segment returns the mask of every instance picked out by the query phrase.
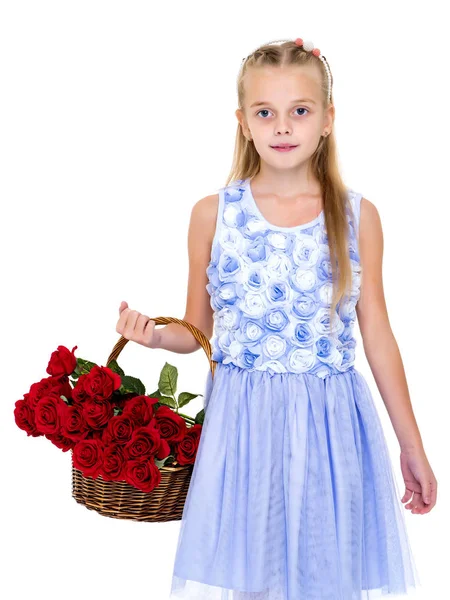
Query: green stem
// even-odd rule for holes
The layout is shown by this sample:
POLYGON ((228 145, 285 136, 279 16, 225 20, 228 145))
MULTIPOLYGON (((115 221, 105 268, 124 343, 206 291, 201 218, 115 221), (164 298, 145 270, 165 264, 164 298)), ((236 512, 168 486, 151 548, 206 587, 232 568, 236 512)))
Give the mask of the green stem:
POLYGON ((177 413, 188 421, 194 423, 195 423, 195 418, 192 417, 188 415, 186 415, 180 412, 177 413))

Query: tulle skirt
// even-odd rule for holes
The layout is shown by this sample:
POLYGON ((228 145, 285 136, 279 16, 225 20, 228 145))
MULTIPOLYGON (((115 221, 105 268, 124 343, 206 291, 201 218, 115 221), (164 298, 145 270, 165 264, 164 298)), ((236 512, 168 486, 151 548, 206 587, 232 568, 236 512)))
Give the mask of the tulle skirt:
POLYGON ((380 419, 366 380, 355 368, 323 378, 313 374, 281 373, 243 369, 235 365, 218 363, 214 378, 208 373, 204 402, 205 419, 182 517, 170 592, 170 599, 201 600, 359 600, 413 593, 421 585, 406 531, 404 511, 380 419))

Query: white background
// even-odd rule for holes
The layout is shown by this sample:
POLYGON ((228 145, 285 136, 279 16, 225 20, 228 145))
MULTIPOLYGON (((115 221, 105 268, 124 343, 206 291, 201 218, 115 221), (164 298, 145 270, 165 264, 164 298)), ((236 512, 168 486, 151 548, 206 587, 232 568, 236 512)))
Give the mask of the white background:
MULTIPOLYGON (((76 503, 71 496, 71 453, 64 453, 43 437, 31 438, 14 424, 14 404, 45 371, 51 353, 60 344, 103 366, 119 336, 115 330, 121 300, 148 316, 184 316, 188 270, 187 229, 193 203, 223 186, 230 169, 236 129, 236 79, 241 59, 262 43, 281 38, 310 38, 328 59, 334 78, 335 126, 344 181, 378 206, 384 231, 384 286, 391 324, 403 357, 413 405, 428 457, 439 483, 438 504, 428 516, 404 513, 422 582, 421 599, 447 598, 448 470, 449 365, 448 251, 448 53, 443 4, 404 2, 181 2, 51 1, 27 2, 13 0, 0 4, 1 205, 2 209, 1 264, 2 379, 1 434, 2 449, 1 540, 3 555, 0 596, 12 600, 39 596, 48 599, 167 599, 180 522, 150 524, 106 518, 76 503)), ((179 390, 203 394, 208 365, 203 350, 187 356, 128 344, 119 359, 125 372, 141 378, 152 392, 165 360, 179 367, 179 390)), ((402 495, 398 443, 365 357, 358 330, 357 368, 366 376, 382 419, 402 495)), ((203 402, 199 397, 187 408, 194 415, 203 402)))

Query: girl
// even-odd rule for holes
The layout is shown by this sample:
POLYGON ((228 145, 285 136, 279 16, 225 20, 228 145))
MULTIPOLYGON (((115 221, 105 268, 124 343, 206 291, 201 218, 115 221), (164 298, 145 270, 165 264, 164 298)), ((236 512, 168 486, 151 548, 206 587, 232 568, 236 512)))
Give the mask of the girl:
MULTIPOLYGON (((375 204, 345 185, 339 173, 333 125, 332 76, 326 59, 312 43, 298 39, 265 44, 244 59, 238 78, 238 125, 233 166, 226 186, 194 205, 189 230, 189 283, 185 319, 213 338, 214 378, 209 371, 205 397, 205 420, 183 513, 172 581, 171 598, 218 600, 351 600, 401 594, 421 585, 407 535, 402 506, 379 416, 365 378, 355 367, 354 324, 357 316, 366 355, 398 438, 405 491, 402 500, 413 514, 427 514, 436 504, 437 482, 425 453, 412 409, 399 350, 389 324, 382 284, 382 228, 375 204)), ((145 346, 185 353, 201 348, 186 328, 174 323, 155 331, 155 322, 121 303, 117 332, 145 346)))

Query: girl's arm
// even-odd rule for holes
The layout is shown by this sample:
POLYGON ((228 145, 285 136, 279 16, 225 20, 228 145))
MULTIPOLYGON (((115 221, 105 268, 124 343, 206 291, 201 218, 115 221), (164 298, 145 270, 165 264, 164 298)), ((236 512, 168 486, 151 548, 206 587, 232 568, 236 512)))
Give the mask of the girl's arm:
POLYGON ((360 297, 356 306, 356 310, 365 353, 378 388, 389 415, 402 451, 424 451, 421 437, 411 404, 403 363, 396 340, 391 329, 385 301, 382 278, 383 236, 381 222, 377 208, 368 200, 362 197, 361 202, 359 243, 362 272, 360 297))
MULTIPOLYGON (((206 272, 210 260, 212 240, 214 236, 217 216, 219 196, 215 194, 201 199, 192 208, 188 234, 189 273, 188 279, 186 307, 185 314, 182 319, 197 327, 210 339, 213 332, 213 312, 210 302, 210 297, 206 287, 208 282, 206 272)), ((155 348, 161 348, 179 353, 191 353, 202 347, 184 326, 176 323, 171 323, 163 327, 155 330, 155 348)))

